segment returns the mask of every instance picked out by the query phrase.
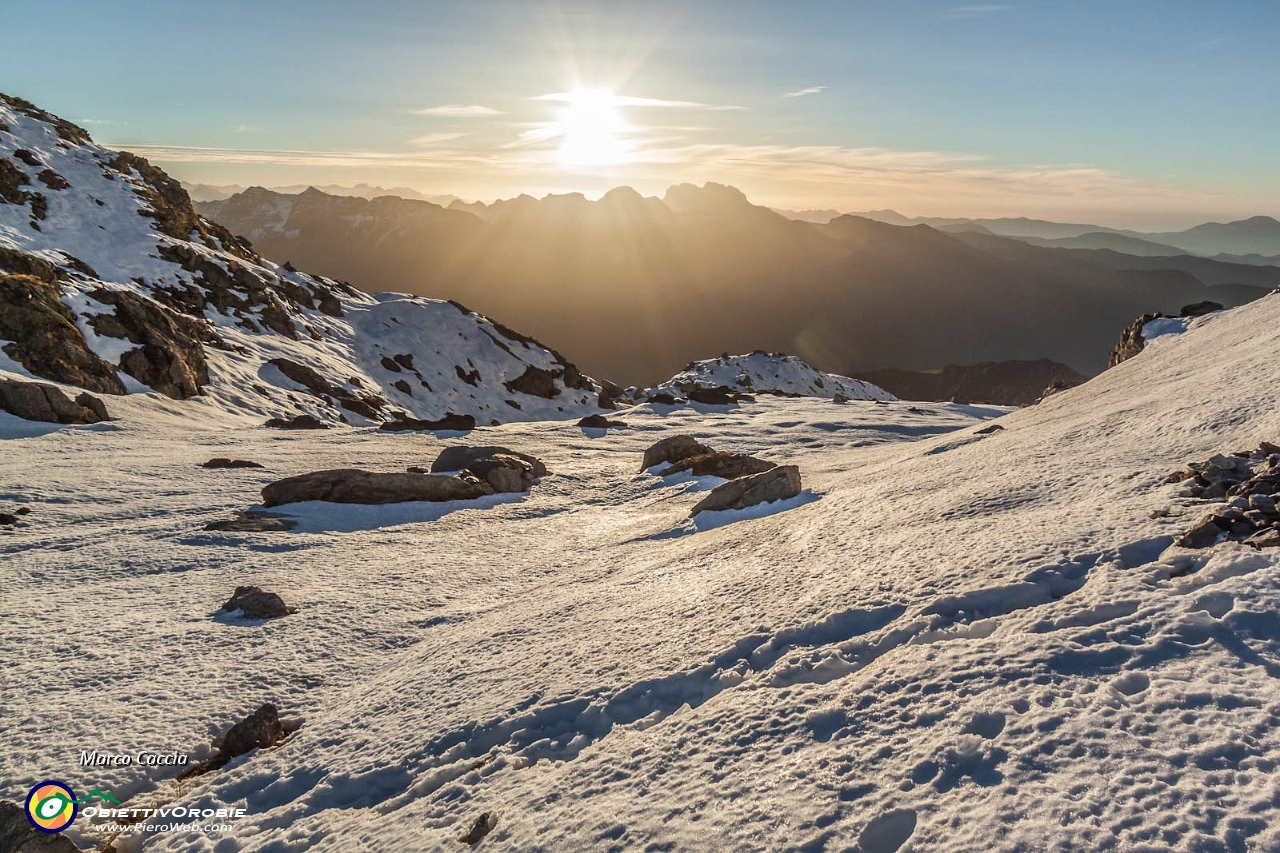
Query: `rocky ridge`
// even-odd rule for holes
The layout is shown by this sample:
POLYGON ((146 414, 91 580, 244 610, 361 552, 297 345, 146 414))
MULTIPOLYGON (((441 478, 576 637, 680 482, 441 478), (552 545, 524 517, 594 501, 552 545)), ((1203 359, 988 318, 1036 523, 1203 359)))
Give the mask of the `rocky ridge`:
MULTIPOLYGON (((405 418, 431 420, 462 414, 483 425, 518 420, 576 418, 598 411, 600 386, 554 351, 457 303, 398 294, 367 295, 347 283, 305 273, 261 258, 248 242, 198 215, 180 184, 139 156, 94 145, 87 132, 16 97, 0 97, 0 380, 61 389, 69 400, 84 391, 109 397, 151 391, 179 401, 201 396, 223 409, 289 421, 302 414, 324 423, 376 424, 405 418)), ((89 417, 48 402, 59 422, 88 421, 89 417)), ((10 413, 27 418, 26 408, 5 406, 10 413)), ((100 407, 77 403, 103 419, 100 407)))

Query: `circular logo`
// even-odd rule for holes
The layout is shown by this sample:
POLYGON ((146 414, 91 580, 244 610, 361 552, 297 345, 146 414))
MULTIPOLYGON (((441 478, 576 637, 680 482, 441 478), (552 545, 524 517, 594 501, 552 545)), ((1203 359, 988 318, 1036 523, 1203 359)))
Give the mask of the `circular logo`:
POLYGON ((33 787, 27 797, 25 806, 28 819, 35 828, 46 833, 57 833, 63 831, 73 822, 78 810, 75 796, 69 786, 58 780, 47 780, 33 787))

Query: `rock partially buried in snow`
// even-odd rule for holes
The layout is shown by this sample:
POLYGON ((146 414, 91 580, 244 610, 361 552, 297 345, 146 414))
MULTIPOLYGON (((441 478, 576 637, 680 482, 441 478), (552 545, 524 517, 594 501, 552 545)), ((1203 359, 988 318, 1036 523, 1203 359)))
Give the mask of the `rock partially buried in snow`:
POLYGON ((301 414, 289 419, 273 418, 266 421, 265 426, 273 428, 288 429, 306 429, 310 430, 323 429, 329 429, 328 425, 309 414, 301 414))
POLYGON ((645 451, 641 468, 641 472, 645 471, 654 466, 664 462, 674 463, 693 456, 700 456, 714 453, 710 448, 702 444, 692 437, 687 435, 676 435, 658 441, 645 451))
POLYGON ((199 467, 210 469, 224 469, 263 468, 264 466, 260 464, 249 460, 245 460, 217 457, 207 461, 199 467))
POLYGON ((292 530, 297 522, 269 513, 245 511, 239 512, 231 519, 221 520, 208 523, 204 529, 208 531, 229 532, 282 532, 292 530))
POLYGON ((704 511, 741 509, 763 503, 769 503, 793 497, 800 493, 802 486, 798 467, 793 465, 775 467, 764 472, 729 481, 715 488, 691 510, 690 517, 704 511))
POLYGON ((381 424, 379 429, 383 431, 470 431, 475 429, 476 421, 473 416, 449 413, 439 420, 425 420, 408 417, 403 417, 381 424))
POLYGON ((294 476, 270 484, 262 489, 263 506, 269 507, 308 501, 377 505, 413 501, 437 502, 474 499, 492 493, 493 489, 476 480, 450 476, 409 473, 377 473, 354 469, 335 469, 294 476))
POLYGON ((612 420, 601 414, 592 414, 578 421, 577 426, 584 428, 597 428, 601 429, 614 428, 626 428, 628 424, 619 420, 612 420))
POLYGON ((536 478, 533 465, 521 458, 514 455, 500 453, 471 461, 464 470, 490 486, 497 493, 511 493, 528 491, 536 478))
POLYGON ((35 421, 65 424, 91 424, 109 419, 103 402, 86 392, 80 393, 73 401, 61 389, 49 384, 14 380, 0 380, 0 409, 21 418, 35 421))
POLYGON ((287 606, 281 597, 277 593, 265 591, 256 586, 238 586, 230 599, 220 609, 227 612, 241 611, 246 619, 266 619, 282 617, 296 612, 296 608, 287 606))
POLYGON ((285 726, 279 718, 276 706, 271 703, 265 703, 257 711, 238 722, 222 737, 218 754, 209 761, 195 766, 178 777, 183 779, 201 775, 219 769, 232 760, 256 748, 270 748, 282 742, 295 730, 285 726))
POLYGON ((1225 505, 1206 516, 1176 540, 1179 546, 1194 549, 1211 547, 1224 538, 1245 543, 1260 549, 1280 546, 1280 512, 1277 507, 1277 498, 1280 494, 1280 455, 1278 446, 1264 441, 1255 450, 1215 455, 1205 461, 1189 463, 1187 470, 1166 476, 1165 483, 1187 483, 1186 495, 1195 498, 1223 501, 1225 505))
POLYGON ((490 813, 486 812, 481 814, 466 833, 459 837, 459 842, 470 845, 475 845, 492 831, 497 826, 497 818, 490 813))
POLYGON ((431 473, 466 470, 474 461, 496 456, 508 456, 517 458, 529 464, 536 479, 547 474, 546 466, 534 456, 516 451, 500 446, 463 446, 446 447, 431 465, 431 473))
POLYGON ((713 476, 725 479, 735 479, 765 472, 778 466, 774 463, 751 456, 721 451, 687 457, 659 472, 659 476, 664 477, 686 471, 695 476, 713 476))

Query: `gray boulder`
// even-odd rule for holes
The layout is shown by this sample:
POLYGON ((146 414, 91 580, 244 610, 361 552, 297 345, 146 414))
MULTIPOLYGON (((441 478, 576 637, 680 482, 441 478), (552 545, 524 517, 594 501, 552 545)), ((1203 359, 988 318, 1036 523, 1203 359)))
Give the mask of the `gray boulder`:
POLYGON ((726 482, 713 490, 691 510, 690 517, 704 511, 740 509, 762 503, 767 503, 794 497, 800 493, 802 486, 798 467, 793 465, 775 467, 766 471, 726 482))
POLYGON ((354 469, 337 469, 315 472, 288 478, 272 483, 262 489, 263 506, 269 507, 298 502, 311 501, 375 505, 413 501, 437 502, 474 499, 492 493, 494 489, 476 480, 456 477, 410 473, 377 473, 354 469))

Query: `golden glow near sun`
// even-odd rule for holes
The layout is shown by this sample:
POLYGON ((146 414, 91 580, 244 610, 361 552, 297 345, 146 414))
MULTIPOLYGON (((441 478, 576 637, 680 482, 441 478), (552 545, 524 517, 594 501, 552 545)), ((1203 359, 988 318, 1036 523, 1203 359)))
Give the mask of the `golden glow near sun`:
POLYGON ((626 134, 629 127, 619 108, 619 98, 611 92, 601 89, 577 88, 564 97, 566 105, 558 118, 559 129, 564 136, 558 152, 559 161, 566 166, 595 166, 615 164, 622 160, 626 152, 626 134))

